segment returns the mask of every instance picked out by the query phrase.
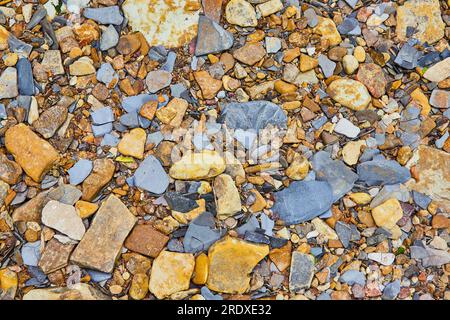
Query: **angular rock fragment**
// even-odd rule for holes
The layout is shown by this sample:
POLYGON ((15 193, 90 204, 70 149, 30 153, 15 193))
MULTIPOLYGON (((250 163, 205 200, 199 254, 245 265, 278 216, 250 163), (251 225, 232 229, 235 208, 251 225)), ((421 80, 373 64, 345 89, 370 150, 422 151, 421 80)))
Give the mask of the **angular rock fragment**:
POLYGON ((169 240, 169 237, 156 230, 150 225, 136 225, 126 240, 124 246, 130 250, 137 252, 144 255, 156 258, 163 249, 169 240))
POLYGON ((204 150, 200 153, 187 153, 178 161, 173 164, 169 172, 170 176, 175 179, 188 180, 199 180, 214 177, 224 172, 226 166, 223 158, 215 151, 204 150))
POLYGON ((200 16, 199 20, 198 33, 195 52, 195 55, 198 56, 225 51, 232 47, 234 40, 232 34, 225 30, 216 22, 209 18, 205 16, 200 16))
POLYGON ((229 175, 225 174, 221 174, 215 178, 213 187, 216 201, 216 205, 217 215, 219 219, 224 219, 237 213, 241 211, 241 202, 238 190, 235 185, 234 181, 229 175))
POLYGON ((64 123, 67 119, 68 111, 66 107, 61 105, 56 105, 46 110, 41 114, 37 120, 33 122, 33 126, 37 132, 47 139, 52 137, 56 132, 64 123))
POLYGON ((60 242, 54 238, 47 243, 40 260, 38 265, 42 269, 45 274, 48 274, 58 270, 66 266, 68 262, 70 255, 76 244, 70 244, 72 243, 65 244, 60 242))
POLYGON ((93 169, 90 175, 83 181, 82 188, 83 192, 82 199, 86 201, 92 201, 98 194, 102 189, 112 178, 115 170, 115 166, 113 161, 105 158, 106 159, 98 159, 94 161, 93 165, 93 169))
POLYGON ((110 300, 110 297, 86 283, 76 283, 72 288, 64 287, 49 288, 39 289, 33 289, 28 292, 23 296, 23 300, 110 300))
POLYGON ((169 184, 169 179, 167 174, 161 164, 159 160, 152 155, 149 155, 142 161, 137 169, 134 174, 134 184, 138 187, 150 192, 157 194, 161 194, 165 192, 169 184))
POLYGON ((215 222, 214 217, 210 212, 205 212, 201 214, 190 223, 186 232, 183 242, 184 248, 186 252, 195 253, 202 251, 208 250, 210 246, 222 237, 223 237, 226 231, 215 228, 215 222))
POLYGON ((402 166, 395 160, 376 159, 374 160, 361 163, 357 166, 358 180, 363 182, 369 186, 403 183, 410 179, 410 173, 408 169, 402 166))
POLYGON ((314 259, 311 255, 298 252, 294 251, 292 254, 292 258, 289 279, 289 291, 296 292, 302 289, 309 288, 311 284, 314 273, 314 259))
POLYGON ((81 240, 85 232, 85 227, 81 219, 73 206, 61 203, 57 201, 51 200, 45 206, 42 211, 42 223, 49 227, 54 229, 62 233, 75 240, 81 240))
POLYGON ((329 85, 327 89, 327 93, 337 102, 353 110, 357 111, 365 109, 371 101, 370 95, 365 86, 361 83, 357 81, 350 79, 341 78, 334 81, 329 85))

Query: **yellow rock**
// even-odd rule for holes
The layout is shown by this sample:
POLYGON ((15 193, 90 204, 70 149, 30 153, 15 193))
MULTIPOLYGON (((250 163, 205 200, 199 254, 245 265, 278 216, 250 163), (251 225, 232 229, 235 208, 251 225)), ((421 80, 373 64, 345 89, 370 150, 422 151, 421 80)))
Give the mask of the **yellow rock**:
POLYGON ((149 284, 149 289, 158 299, 162 299, 180 291, 187 290, 189 287, 191 276, 194 270, 195 260, 193 254, 162 251, 153 263, 149 284))
POLYGON ((96 72, 96 70, 92 63, 92 60, 86 57, 82 57, 76 61, 69 66, 69 69, 70 75, 75 76, 83 76, 92 74, 96 72))
POLYGON ((368 204, 371 200, 372 199, 370 195, 366 193, 360 192, 356 193, 353 193, 349 195, 350 199, 354 202, 360 205, 364 205, 368 204))
POLYGON ((318 17, 319 21, 317 25, 314 29, 314 32, 322 36, 322 39, 327 40, 328 40, 330 46, 335 46, 342 42, 342 39, 339 33, 333 20, 332 20, 328 18, 318 17))
POLYGON ((179 98, 174 98, 164 107, 156 111, 156 115, 159 120, 165 124, 168 124, 174 127, 179 127, 183 119, 185 113, 188 107, 188 104, 186 100, 179 98))
POLYGON ((280 248, 276 248, 271 250, 269 254, 269 257, 271 261, 275 264, 278 269, 282 272, 287 269, 290 265, 291 261, 291 257, 292 245, 290 241, 288 241, 287 244, 280 248))
POLYGON ((294 180, 303 180, 307 175, 309 171, 310 164, 307 159, 303 156, 296 154, 293 161, 290 165, 286 170, 286 175, 290 178, 294 180))
POLYGON ((208 256, 204 253, 202 253, 196 257, 195 263, 194 276, 192 280, 193 283, 197 285, 203 285, 206 283, 208 275, 209 267, 209 261, 208 256))
POLYGON ((29 127, 24 124, 18 124, 8 129, 5 134, 5 145, 7 149, 14 157, 16 161, 29 176, 36 182, 40 182, 43 177, 58 160, 59 156, 58 152, 46 141, 33 132, 29 127))
POLYGON ((10 67, 15 66, 18 60, 18 56, 17 53, 9 53, 5 55, 3 59, 4 61, 5 66, 10 67))
POLYGON ((177 218, 178 222, 180 220, 176 217, 182 217, 186 221, 190 221, 194 219, 200 215, 202 213, 206 211, 206 203, 205 199, 199 199, 195 201, 198 205, 198 207, 191 210, 191 211, 183 213, 174 210, 172 211, 172 215, 177 218))
POLYGON ((339 239, 337 233, 329 226, 322 220, 319 218, 314 218, 311 222, 314 226, 315 229, 320 235, 324 236, 325 240, 337 240, 339 239))
POLYGON ((384 227, 388 229, 392 229, 396 224, 403 216, 403 211, 399 202, 397 199, 389 199, 380 205, 372 209, 372 215, 375 222, 379 227, 384 227))
POLYGON ((149 287, 149 279, 147 275, 143 273, 139 273, 135 275, 134 274, 131 284, 129 292, 128 292, 131 298, 135 300, 142 300, 147 295, 149 287))
POLYGON ((12 271, 7 268, 3 269, 0 269, 0 300, 7 298, 10 299, 14 299, 18 285, 18 278, 16 273, 12 271))
POLYGON ((224 160, 217 151, 204 150, 199 153, 187 153, 178 161, 173 164, 169 171, 170 176, 175 179, 186 180, 200 180, 214 177, 224 172, 226 166, 224 160))
POLYGON ((361 82, 354 80, 346 78, 341 78, 331 82, 327 89, 327 93, 331 96, 333 100, 351 109, 356 111, 363 110, 368 106, 371 101, 371 97, 367 89, 361 82))
POLYGON ((250 207, 250 212, 259 212, 263 210, 266 207, 267 203, 265 199, 259 192, 257 189, 251 189, 253 190, 249 190, 255 195, 255 201, 250 207))
POLYGON ((212 188, 210 184, 206 181, 202 181, 197 191, 200 194, 206 194, 212 191, 212 188))
POLYGON ((141 128, 136 128, 125 134, 122 138, 118 145, 118 150, 121 154, 134 157, 138 159, 142 159, 143 158, 146 139, 147 136, 145 130, 141 128))
POLYGON ((426 116, 428 115, 431 110, 431 107, 428 101, 428 99, 419 87, 417 87, 410 95, 412 100, 416 102, 422 107, 421 111, 421 115, 426 116))
POLYGON ((89 217, 96 212, 99 206, 98 205, 98 204, 85 201, 81 200, 80 200, 75 203, 75 207, 79 216, 83 219, 89 217))
POLYGON ((241 211, 241 202, 238 190, 233 180, 229 175, 225 174, 221 174, 215 178, 213 187, 215 198, 216 207, 217 213, 217 217, 222 220, 237 213, 241 211))
POLYGON ((300 59, 300 63, 299 61, 300 67, 300 71, 303 72, 309 71, 309 70, 313 69, 318 66, 318 60, 307 55, 303 54, 301 54, 300 59))
POLYGON ((8 43, 9 33, 7 30, 7 29, 0 25, 0 50, 5 50, 9 47, 8 43))
POLYGON ((354 51, 353 54, 359 63, 361 63, 365 62, 366 56, 366 54, 364 48, 361 46, 357 46, 354 51))
POLYGON ((276 80, 274 84, 274 88, 278 93, 283 94, 292 93, 296 91, 297 89, 298 88, 294 85, 281 80, 276 80))
POLYGON ((207 283, 208 288, 215 291, 224 293, 241 294, 247 291, 250 286, 250 274, 254 268, 269 252, 269 247, 266 245, 250 243, 240 239, 229 237, 220 240, 210 247, 208 255, 209 259, 209 273, 207 283))
POLYGON ((343 147, 342 152, 344 162, 349 165, 353 165, 357 163, 360 155, 361 153, 361 148, 367 144, 364 140, 360 140, 358 141, 351 141, 349 142, 343 147))

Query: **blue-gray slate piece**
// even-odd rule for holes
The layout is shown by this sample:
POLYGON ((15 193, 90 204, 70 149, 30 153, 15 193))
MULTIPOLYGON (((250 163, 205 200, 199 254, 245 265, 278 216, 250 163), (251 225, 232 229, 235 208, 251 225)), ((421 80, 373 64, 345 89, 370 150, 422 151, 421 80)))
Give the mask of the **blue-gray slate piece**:
POLYGON ((88 177, 91 172, 93 168, 93 164, 92 161, 85 159, 80 159, 77 163, 68 170, 70 184, 75 185, 77 185, 81 183, 88 177))
POLYGON ((401 166, 397 161, 393 160, 388 160, 376 158, 376 159, 358 164, 357 171, 359 178, 358 180, 365 183, 368 186, 376 186, 388 184, 390 185, 394 184, 403 183, 410 179, 410 174, 409 170, 405 167, 401 166))
POLYGON ((194 253, 206 250, 214 243, 225 235, 226 231, 225 229, 216 229, 215 224, 215 220, 214 215, 206 211, 193 220, 189 225, 183 241, 185 252, 194 253))
POLYGON ((138 187, 152 193, 157 194, 161 194, 165 192, 169 184, 169 179, 167 174, 158 159, 152 155, 149 155, 142 161, 137 169, 134 174, 134 184, 138 187))

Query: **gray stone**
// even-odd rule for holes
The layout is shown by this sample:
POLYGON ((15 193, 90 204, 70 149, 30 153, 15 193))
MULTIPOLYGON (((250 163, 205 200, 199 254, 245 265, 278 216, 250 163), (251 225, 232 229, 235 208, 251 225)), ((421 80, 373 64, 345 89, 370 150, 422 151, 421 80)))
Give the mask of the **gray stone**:
POLYGON ((29 30, 33 29, 35 26, 39 24, 44 17, 46 17, 47 13, 47 11, 42 5, 38 5, 36 10, 28 23, 26 28, 29 30))
POLYGON ((296 292, 302 289, 309 288, 314 274, 314 259, 312 255, 306 254, 301 253, 297 251, 293 251, 292 255, 289 279, 289 290, 292 292, 296 292))
POLYGON ((422 53, 415 48, 415 47, 408 43, 405 43, 402 47, 394 61, 397 64, 402 67, 406 69, 414 69, 418 64, 418 60, 422 57, 422 53))
POLYGON ((40 241, 36 241, 31 243, 32 242, 25 243, 22 247, 21 251, 21 255, 23 260, 23 263, 28 266, 37 266, 40 259, 41 254, 40 253, 40 241))
POLYGON ((239 235, 244 235, 248 232, 253 232, 258 228, 260 228, 260 225, 258 220, 255 215, 251 215, 248 221, 237 228, 236 230, 239 235))
POLYGON ((347 17, 337 28, 337 29, 341 35, 361 35, 361 28, 360 28, 358 20, 354 18, 351 18, 347 17))
POLYGON ((8 40, 9 50, 18 54, 24 55, 24 54, 28 57, 33 49, 33 46, 22 41, 17 38, 11 34, 10 33, 8 40))
POLYGON ((358 284, 365 287, 366 281, 365 275, 361 272, 356 270, 348 270, 340 276, 339 280, 342 282, 346 283, 349 285, 353 286, 354 284, 358 284))
POLYGON ((400 280, 396 280, 396 281, 390 283, 386 285, 383 291, 382 299, 385 300, 393 300, 397 297, 400 292, 401 289, 400 280))
POLYGON ((266 37, 265 40, 265 44, 267 53, 276 53, 280 50, 282 46, 280 38, 274 37, 266 37))
POLYGON ((403 183, 410 179, 410 174, 409 170, 405 167, 401 166, 398 162, 394 160, 377 159, 358 164, 357 168, 357 172, 359 177, 359 181, 364 182, 367 186, 372 186, 390 184, 388 185, 394 184, 403 183))
POLYGON ((324 75, 327 78, 333 75, 334 71, 336 67, 336 63, 330 60, 326 55, 320 54, 318 57, 318 61, 320 68, 321 68, 324 75))
POLYGON ((447 90, 434 89, 430 97, 429 103, 434 107, 442 109, 446 109, 450 108, 450 92, 447 90))
POLYGON ((214 243, 225 235, 226 231, 225 229, 216 229, 215 224, 215 219, 213 215, 208 212, 204 212, 196 218, 190 223, 186 233, 184 237, 183 243, 185 252, 195 253, 206 250, 214 243))
POLYGON ((163 70, 155 70, 157 71, 153 71, 149 72, 147 76, 145 81, 148 89, 151 93, 155 93, 168 86, 169 86, 172 80, 172 77, 171 73, 163 70))
POLYGON ((166 62, 161 66, 160 70, 166 71, 172 73, 175 65, 176 59, 176 53, 172 51, 170 51, 167 56, 166 62))
POLYGON ((305 9, 304 16, 305 16, 307 20, 308 26, 313 28, 313 27, 317 26, 318 22, 318 18, 316 13, 314 9, 310 8, 309 7, 306 11, 305 9))
POLYGON ((206 286, 203 286, 200 291, 202 296, 206 299, 204 300, 223 300, 223 297, 219 294, 214 295, 206 286))
POLYGON ((75 185, 77 185, 83 182, 91 172, 93 168, 93 166, 92 161, 85 159, 80 159, 77 163, 68 170, 70 182, 70 184, 75 185))
POLYGON ((199 18, 197 39, 195 53, 196 56, 200 56, 215 53, 221 52, 227 50, 232 47, 234 39, 232 34, 226 30, 221 27, 218 23, 209 18, 205 16, 201 15, 199 18))
POLYGON ((427 209, 432 200, 428 195, 415 191, 412 192, 414 202, 421 208, 423 209, 427 209))
POLYGON ((86 18, 91 19, 101 24, 109 24, 118 25, 122 24, 123 20, 123 16, 121 15, 119 6, 108 6, 110 7, 92 8, 85 8, 82 15, 86 18))
POLYGON ((313 219, 314 218, 329 210, 333 202, 333 194, 331 185, 325 181, 295 181, 282 191, 276 192, 274 193, 275 203, 272 209, 272 211, 276 214, 288 225, 296 224, 313 219))
POLYGON ((122 102, 122 108, 126 111, 130 113, 133 112, 138 112, 142 106, 144 104, 150 101, 157 101, 157 95, 143 94, 133 96, 125 97, 122 102))
POLYGON ((103 51, 107 50, 116 46, 119 40, 119 35, 114 26, 113 25, 109 25, 107 29, 104 30, 101 36, 100 43, 100 49, 103 51))
POLYGON ((95 137, 99 137, 109 133, 112 131, 113 127, 112 123, 105 123, 107 124, 99 125, 92 125, 92 130, 95 137))
POLYGON ((96 125, 100 125, 112 122, 115 120, 114 117, 113 111, 112 111, 111 107, 102 107, 104 108, 97 109, 91 112, 92 123, 96 125))
POLYGON ((152 155, 149 155, 142 161, 137 169, 134 174, 134 182, 136 186, 149 192, 156 194, 161 194, 165 192, 169 184, 169 179, 167 174, 158 159, 152 155))
POLYGON ((35 92, 34 87, 34 81, 31 64, 27 58, 20 58, 17 63, 16 67, 18 76, 18 84, 19 94, 28 96, 32 96, 35 92))
POLYGON ((390 199, 394 198, 402 202, 408 202, 410 197, 410 195, 409 191, 407 187, 401 184, 396 184, 394 185, 385 185, 372 200, 370 206, 372 208, 374 208, 381 204, 389 199, 390 199))
POLYGON ((96 77, 98 81, 102 82, 103 83, 108 86, 114 79, 118 80, 119 79, 118 75, 115 71, 110 63, 102 63, 100 67, 97 71, 96 77))
POLYGON ((226 124, 228 128, 246 130, 250 129, 259 130, 263 129, 270 124, 277 127, 286 128, 287 124, 287 117, 284 111, 277 105, 271 102, 262 100, 260 101, 255 101, 240 103, 235 102, 226 104, 223 106, 222 113, 217 122, 226 124))
POLYGON ((410 246, 411 259, 421 259, 423 267, 437 266, 441 266, 450 263, 450 253, 444 250, 433 249, 429 247, 417 246, 410 246))
POLYGON ((0 77, 0 99, 5 99, 14 98, 18 96, 19 92, 18 93, 17 76, 17 71, 15 68, 11 67, 7 67, 3 72, 0 77))
POLYGON ((110 146, 114 147, 118 145, 120 139, 117 137, 111 134, 107 133, 108 134, 105 134, 102 141, 101 142, 101 146, 110 146))
POLYGON ((359 241, 360 239, 360 234, 355 225, 351 224, 347 224, 341 221, 338 221, 335 226, 335 230, 340 240, 344 247, 344 248, 348 248, 348 245, 349 247, 351 241, 359 241))
POLYGON ((62 203, 69 205, 73 205, 81 198, 82 192, 76 187, 72 185, 68 184, 61 184, 56 188, 50 191, 48 195, 50 199, 56 200, 62 203))
POLYGON ((354 172, 340 160, 332 160, 327 152, 323 151, 320 151, 315 154, 313 158, 312 165, 313 169, 316 174, 316 179, 320 181, 327 181, 331 185, 333 192, 333 202, 338 200, 353 188, 354 184, 358 179, 358 175, 354 172))

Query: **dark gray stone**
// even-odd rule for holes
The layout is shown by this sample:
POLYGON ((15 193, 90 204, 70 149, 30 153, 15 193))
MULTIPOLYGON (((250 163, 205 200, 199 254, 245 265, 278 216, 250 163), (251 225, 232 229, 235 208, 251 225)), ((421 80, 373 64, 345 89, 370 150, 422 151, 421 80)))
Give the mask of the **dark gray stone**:
POLYGON ((33 29, 35 26, 39 24, 44 17, 46 17, 47 13, 47 11, 42 5, 38 5, 37 9, 36 10, 32 16, 26 28, 29 30, 33 29))
POLYGON ((18 61, 16 66, 18 75, 18 84, 19 94, 27 96, 33 96, 35 91, 34 88, 34 81, 31 64, 27 58, 20 58, 18 61))
POLYGON ((359 178, 358 180, 364 183, 369 186, 373 186, 389 184, 389 185, 394 184, 403 183, 410 179, 410 174, 409 170, 405 167, 401 166, 398 162, 394 160, 376 159, 377 160, 368 161, 357 165, 357 171, 359 178))
POLYGON ((176 211, 185 213, 199 207, 199 206, 196 201, 184 196, 183 195, 176 192, 167 192, 164 196, 164 198, 169 206, 170 209, 176 211))
POLYGON ((215 219, 213 215, 209 212, 204 212, 195 219, 190 223, 184 238, 183 245, 184 243, 185 252, 195 253, 206 250, 214 243, 225 235, 226 230, 222 229, 215 229, 215 219))
POLYGON ((314 274, 314 259, 311 255, 298 252, 295 250, 292 254, 292 258, 291 263, 289 281, 289 290, 292 292, 296 292, 302 289, 309 288, 314 274))
POLYGON ((359 241, 360 239, 360 234, 355 225, 351 224, 347 224, 341 221, 338 221, 335 226, 335 230, 338 235, 339 239, 345 248, 349 246, 351 241, 359 241))

